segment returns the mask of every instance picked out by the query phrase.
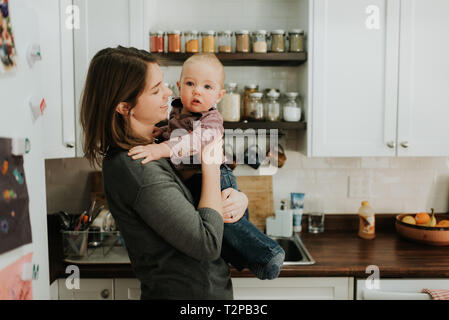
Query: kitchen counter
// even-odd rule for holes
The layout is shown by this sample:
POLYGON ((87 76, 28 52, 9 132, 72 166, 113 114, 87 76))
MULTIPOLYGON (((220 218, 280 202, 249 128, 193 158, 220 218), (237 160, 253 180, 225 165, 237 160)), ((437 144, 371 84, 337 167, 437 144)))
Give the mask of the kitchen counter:
MULTIPOLYGON (((405 240, 398 235, 394 228, 394 215, 376 215, 376 238, 372 240, 360 239, 357 235, 358 215, 326 215, 326 231, 320 234, 300 233, 302 241, 316 262, 314 265, 294 266, 284 266, 279 277, 353 277, 366 278, 370 273, 366 273, 367 266, 374 265, 379 267, 381 278, 444 278, 449 277, 449 247, 438 247, 415 243, 405 240)), ((130 264, 80 264, 80 276, 84 278, 135 278, 130 264)), ((69 263, 60 261, 51 263, 51 282, 58 278, 65 277, 64 270, 69 263)), ((231 277, 253 277, 252 273, 246 269, 240 272, 231 267, 231 277)), ((302 230, 307 230, 305 223, 302 230)))

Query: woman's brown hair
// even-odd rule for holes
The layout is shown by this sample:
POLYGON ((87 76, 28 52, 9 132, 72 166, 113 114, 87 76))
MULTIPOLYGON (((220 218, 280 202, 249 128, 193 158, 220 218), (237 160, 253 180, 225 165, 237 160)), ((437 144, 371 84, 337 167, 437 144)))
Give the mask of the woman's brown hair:
POLYGON ((118 46, 117 48, 108 48, 100 50, 93 58, 90 64, 81 100, 80 120, 84 133, 83 151, 85 156, 91 164, 101 166, 102 161, 109 148, 114 147, 129 149, 135 146, 150 143, 147 138, 137 136, 130 131, 129 116, 123 116, 116 111, 117 105, 122 102, 128 103, 129 110, 135 107, 138 97, 145 88, 147 68, 148 63, 158 63, 155 57, 146 51, 137 49, 118 46))

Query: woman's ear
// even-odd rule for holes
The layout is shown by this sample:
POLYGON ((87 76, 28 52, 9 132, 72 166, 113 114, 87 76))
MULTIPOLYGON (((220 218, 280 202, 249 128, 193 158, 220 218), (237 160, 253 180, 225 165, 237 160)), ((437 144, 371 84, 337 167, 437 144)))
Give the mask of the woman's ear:
POLYGON ((116 108, 116 112, 117 112, 123 116, 128 116, 130 110, 129 106, 125 103, 122 102, 118 104, 116 108))

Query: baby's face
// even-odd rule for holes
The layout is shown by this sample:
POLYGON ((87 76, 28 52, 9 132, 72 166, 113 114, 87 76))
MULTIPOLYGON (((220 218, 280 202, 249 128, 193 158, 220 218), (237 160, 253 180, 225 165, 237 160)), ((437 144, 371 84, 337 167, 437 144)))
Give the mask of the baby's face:
POLYGON ((225 92, 221 85, 220 70, 215 66, 212 63, 195 61, 187 64, 183 68, 182 74, 180 82, 177 83, 182 103, 184 108, 191 112, 195 112, 199 113, 207 111, 215 104, 219 102, 223 96, 225 92))

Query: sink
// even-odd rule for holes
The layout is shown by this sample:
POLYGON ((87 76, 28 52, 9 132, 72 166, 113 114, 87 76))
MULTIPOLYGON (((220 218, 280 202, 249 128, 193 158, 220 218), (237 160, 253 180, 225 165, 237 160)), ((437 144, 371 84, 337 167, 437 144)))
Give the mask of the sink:
POLYGON ((311 265, 315 263, 314 259, 312 257, 302 242, 300 238, 296 233, 292 236, 288 237, 281 237, 269 236, 276 242, 284 249, 285 253, 285 257, 283 265, 311 265))

